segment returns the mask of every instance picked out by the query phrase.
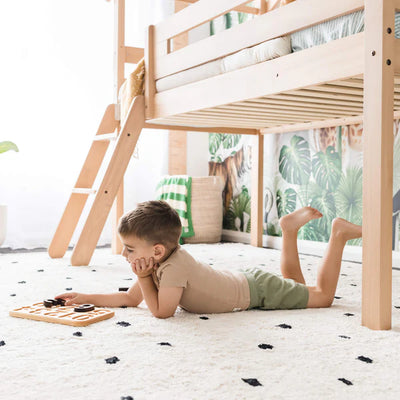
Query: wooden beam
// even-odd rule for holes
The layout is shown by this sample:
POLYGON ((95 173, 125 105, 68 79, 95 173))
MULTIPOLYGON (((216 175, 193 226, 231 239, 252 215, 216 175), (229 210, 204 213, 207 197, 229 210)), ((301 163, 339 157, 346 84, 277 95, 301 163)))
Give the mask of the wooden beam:
POLYGON ((262 247, 263 227, 263 190, 264 184, 263 180, 264 152, 264 135, 258 135, 253 137, 252 146, 251 187, 251 245, 258 247, 262 247))
POLYGON ((129 47, 125 46, 125 53, 126 51, 125 57, 125 61, 126 63, 137 64, 144 56, 144 50, 143 48, 129 47))
MULTIPOLYGON (((124 81, 124 69, 126 57, 125 38, 125 0, 114 0, 114 95, 116 107, 115 106, 116 119, 120 121, 120 107, 118 99, 119 90, 124 81)), ((123 201, 124 195, 124 182, 122 178, 111 212, 112 238, 111 248, 113 254, 120 254, 122 251, 122 245, 119 239, 117 229, 119 221, 124 211, 124 205, 123 201)), ((120 129, 119 125, 117 131, 119 134, 120 129)))
POLYGON ((256 129, 246 129, 226 127, 215 126, 207 127, 183 126, 168 124, 168 120, 167 122, 161 124, 157 123, 145 123, 144 128, 153 129, 171 130, 178 131, 206 132, 217 133, 245 134, 249 134, 254 135, 259 133, 256 129))
POLYGON ((394 5, 393 0, 378 1, 374 0, 365 0, 365 61, 364 84, 363 165, 363 252, 362 293, 362 325, 375 330, 391 329, 392 283, 392 215, 393 153, 393 102, 394 80, 394 63, 387 62, 394 59, 394 5), (391 27, 391 33, 387 33, 387 27, 391 27))

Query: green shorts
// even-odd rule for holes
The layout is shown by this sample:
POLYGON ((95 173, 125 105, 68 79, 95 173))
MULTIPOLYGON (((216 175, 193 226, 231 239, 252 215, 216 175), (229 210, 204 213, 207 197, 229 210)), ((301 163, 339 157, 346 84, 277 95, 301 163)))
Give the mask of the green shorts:
POLYGON ((295 309, 306 308, 308 303, 309 295, 308 289, 305 285, 288 278, 283 278, 275 274, 264 271, 258 268, 248 268, 241 270, 245 275, 248 281, 250 290, 250 305, 248 309, 256 308, 268 310, 279 309, 295 309))

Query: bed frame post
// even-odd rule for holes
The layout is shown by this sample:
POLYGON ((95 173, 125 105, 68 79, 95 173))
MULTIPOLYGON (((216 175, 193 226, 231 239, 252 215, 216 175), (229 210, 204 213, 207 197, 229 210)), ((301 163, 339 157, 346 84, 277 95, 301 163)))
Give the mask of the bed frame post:
POLYGON ((251 245, 258 247, 262 247, 263 231, 263 169, 264 161, 263 163, 264 145, 264 136, 258 132, 258 134, 253 136, 251 154, 251 208, 251 245))
MULTIPOLYGON (((120 108, 118 100, 118 93, 120 88, 124 81, 124 69, 126 57, 125 38, 125 0, 114 0, 114 92, 115 114, 115 119, 120 121, 120 108)), ((111 213, 112 229, 112 254, 120 254, 122 251, 122 245, 118 236, 117 229, 119 220, 124 212, 124 181, 122 180, 112 207, 111 213)), ((117 130, 119 135, 121 127, 119 123, 117 130)))
POLYGON ((393 0, 378 1, 374 0, 365 0, 365 55, 364 88, 363 177, 363 247, 362 304, 362 325, 375 330, 391 329, 392 279, 392 201, 393 165, 394 69, 394 4, 393 0))

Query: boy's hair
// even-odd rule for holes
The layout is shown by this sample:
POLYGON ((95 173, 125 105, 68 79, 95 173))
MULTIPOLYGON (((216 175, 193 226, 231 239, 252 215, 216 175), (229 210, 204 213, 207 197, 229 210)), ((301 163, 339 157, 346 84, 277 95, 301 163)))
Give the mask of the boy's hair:
POLYGON ((118 228, 118 233, 122 236, 126 236, 133 235, 140 239, 145 240, 154 244, 158 243, 163 244, 166 248, 171 249, 177 245, 182 231, 182 227, 179 215, 167 202, 160 200, 153 200, 144 202, 138 204, 137 208, 125 214, 120 220, 118 228))

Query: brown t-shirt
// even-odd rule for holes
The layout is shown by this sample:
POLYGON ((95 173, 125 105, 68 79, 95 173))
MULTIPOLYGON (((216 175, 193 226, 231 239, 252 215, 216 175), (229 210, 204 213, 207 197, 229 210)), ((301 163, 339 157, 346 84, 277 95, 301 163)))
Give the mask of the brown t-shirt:
POLYGON ((157 288, 164 287, 184 287, 183 294, 179 304, 184 310, 195 313, 219 313, 243 310, 247 309, 250 304, 250 291, 248 282, 244 274, 240 272, 219 271, 212 268, 207 264, 197 261, 186 251, 178 245, 171 255, 163 262, 159 266, 152 276, 157 288))

